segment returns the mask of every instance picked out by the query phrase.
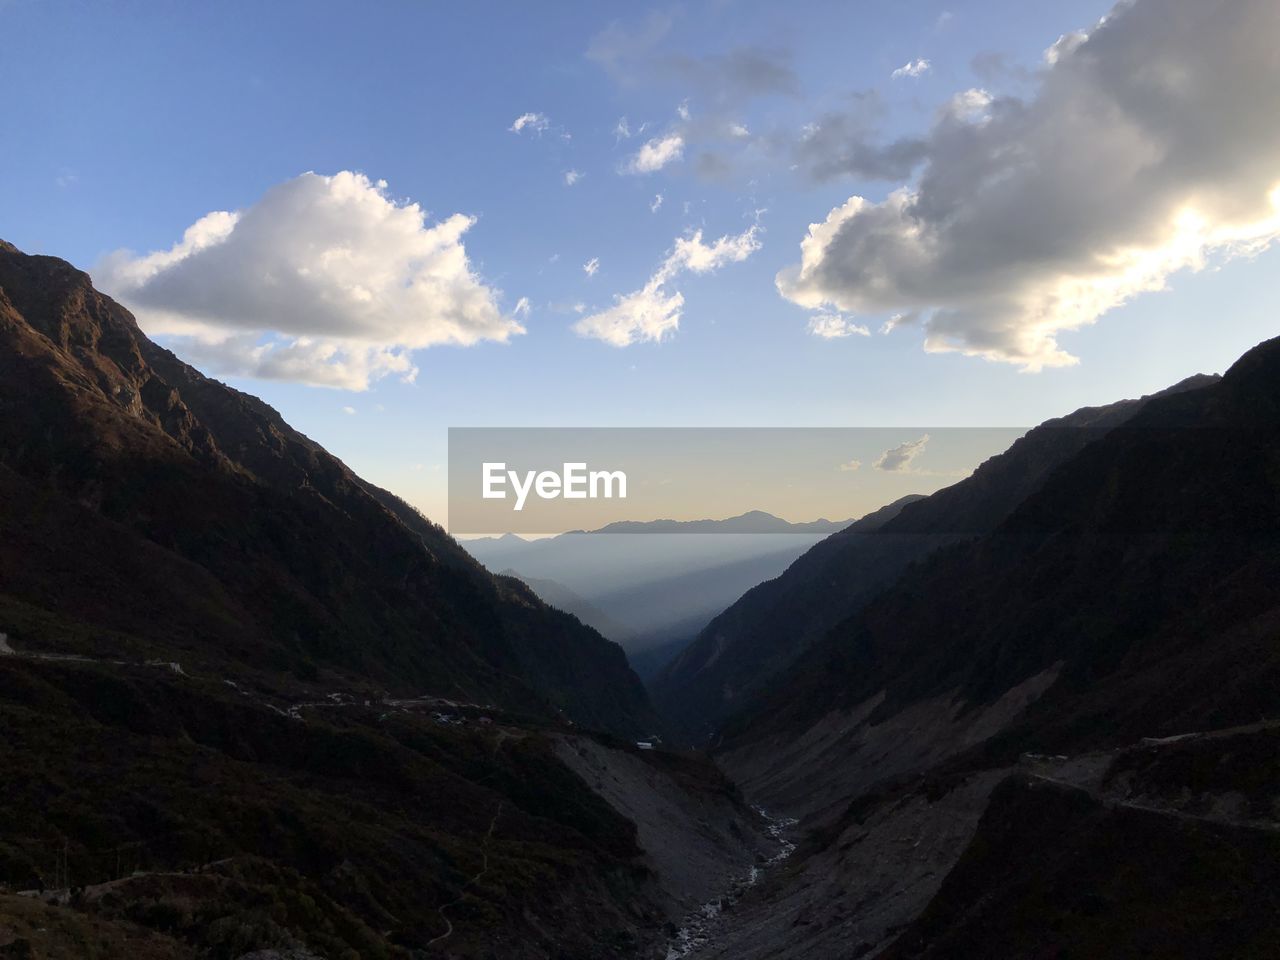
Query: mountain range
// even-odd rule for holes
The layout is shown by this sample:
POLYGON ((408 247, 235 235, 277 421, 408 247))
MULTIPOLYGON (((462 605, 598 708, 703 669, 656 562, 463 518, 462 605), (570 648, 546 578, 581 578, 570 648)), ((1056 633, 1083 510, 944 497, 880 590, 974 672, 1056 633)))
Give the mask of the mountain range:
POLYGON ((318 957, 707 958, 1274 957, 1280 862, 1280 338, 1258 345, 1221 376, 1196 376, 1156 395, 1078 411, 1035 428, 964 480, 928 497, 907 497, 838 529, 726 530, 777 525, 766 515, 652 528, 458 544, 396 496, 367 483, 257 399, 204 376, 149 340, 128 313, 66 262, 0 245, 0 758, 0 952, 16 956, 314 960, 318 957), (631 635, 633 654, 663 638, 682 647, 645 687, 601 628, 631 635), (644 607, 657 607, 668 634, 635 630, 644 607))

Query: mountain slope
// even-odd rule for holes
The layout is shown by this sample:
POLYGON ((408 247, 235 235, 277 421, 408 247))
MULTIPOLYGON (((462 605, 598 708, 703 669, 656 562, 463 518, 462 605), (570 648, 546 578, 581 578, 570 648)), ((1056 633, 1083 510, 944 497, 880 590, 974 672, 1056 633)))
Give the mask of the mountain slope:
POLYGON ((876 719, 943 693, 974 705, 990 704, 1030 678, 1053 668, 1057 678, 1024 724, 1026 743, 1062 750, 1256 720, 1273 709, 1280 669, 1280 648, 1274 648, 1280 596, 1280 339, 1252 349, 1216 384, 1153 398, 1124 423, 1110 430, 1053 471, 990 535, 941 551, 916 568, 807 655, 767 711, 776 719, 736 725, 758 731, 787 717, 804 727, 830 709, 857 704, 883 692, 876 719))
POLYGON ((943 957, 998 956, 1185 957, 1270 956, 1277 932, 1272 885, 1277 831, 1276 714, 1280 688, 1280 339, 1250 350, 1219 381, 1154 397, 1051 469, 989 532, 936 549, 801 655, 750 710, 726 723, 717 759, 754 799, 803 820, 806 831, 785 886, 742 904, 737 934, 709 956, 825 960, 855 955, 943 957))
POLYGON ((364 957, 391 960, 428 956, 584 960, 652 954, 671 924, 775 847, 759 818, 706 759, 639 750, 631 740, 655 731, 655 717, 621 650, 569 615, 548 608, 516 579, 489 575, 438 528, 391 495, 367 484, 259 401, 205 378, 144 338, 130 316, 66 263, 0 246, 0 729, 1 882, 38 910, 38 924, 0 895, 0 950, 52 953, 89 930, 95 942, 64 955, 364 957), (622 774, 644 784, 654 810, 625 804, 608 789, 622 774), (697 870, 681 870, 677 853, 689 842, 699 845, 697 870), (562 748, 570 740, 593 761, 579 766, 562 748))
MULTIPOLYGON (((111 629, 158 656, 286 672, 305 682, 327 673, 358 675, 400 694, 454 695, 551 716, 560 710, 581 723, 631 733, 653 726, 643 691, 618 649, 572 618, 544 606, 522 583, 489 575, 439 529, 393 496, 366 483, 260 401, 208 379, 147 339, 126 311, 94 290, 87 276, 53 257, 27 257, 6 244, 0 251, 0 483, 10 508, 0 514, 0 615, 20 640, 44 618, 111 629)), ((93 652, 110 652, 100 636, 93 652)))
MULTIPOLYGON (((969 478, 926 497, 903 498, 819 543, 775 579, 758 585, 718 616, 649 686, 660 711, 695 741, 702 742, 735 711, 749 709, 754 693, 767 688, 776 676, 835 625, 859 610, 914 562, 949 544, 988 532, 1039 486, 1051 471, 1100 436, 1139 412, 1151 397, 1080 410, 1040 425, 1015 442, 1007 451, 986 461, 969 478)), ((1193 377, 1158 395, 1193 390, 1214 382, 1214 377, 1193 377)))

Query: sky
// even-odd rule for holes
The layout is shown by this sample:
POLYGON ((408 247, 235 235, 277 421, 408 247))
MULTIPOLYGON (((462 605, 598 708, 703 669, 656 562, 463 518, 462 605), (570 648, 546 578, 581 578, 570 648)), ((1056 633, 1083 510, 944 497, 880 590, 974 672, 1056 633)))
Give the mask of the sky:
POLYGON ((68 258, 134 311, 144 330, 207 373, 261 397, 362 474, 444 520, 447 428, 551 426, 1028 426, 1079 407, 1152 392, 1197 372, 1221 372, 1247 348, 1274 334, 1280 231, 1280 66, 1274 54, 1280 7, 1268 0, 889 2, 484 3, 215 3, 0 0, 0 82, 7 93, 0 133, 0 236, 27 251, 68 258))

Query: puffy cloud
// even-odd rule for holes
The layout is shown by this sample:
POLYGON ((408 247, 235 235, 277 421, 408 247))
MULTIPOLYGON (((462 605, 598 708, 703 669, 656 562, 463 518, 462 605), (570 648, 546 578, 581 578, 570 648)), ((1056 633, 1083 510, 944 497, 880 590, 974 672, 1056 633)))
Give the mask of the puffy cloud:
POLYGON ((661 193, 657 193, 654 198, 649 207, 651 213, 655 213, 662 207, 664 200, 664 195, 661 193))
POLYGON ((808 327, 810 333, 821 338, 828 339, 844 338, 856 334, 862 336, 870 336, 870 330, 864 325, 856 324, 844 315, 821 310, 811 318, 808 327))
POLYGON ((520 133, 527 129, 535 133, 540 134, 546 131, 550 125, 549 119, 544 113, 528 112, 518 116, 508 129, 512 133, 520 133))
POLYGON ((598 270, 599 266, 599 257, 594 257, 584 263, 582 268, 585 274, 589 277, 594 276, 598 270))
POLYGON ((330 177, 307 173, 271 188, 256 204, 240 212, 211 212, 194 223, 172 248, 139 256, 125 250, 110 254, 94 270, 99 285, 131 308, 149 333, 169 338, 182 354, 218 374, 287 380, 357 390, 388 374, 411 380, 417 373, 411 357, 415 350, 439 344, 471 345, 483 340, 504 341, 524 330, 516 318, 499 310, 500 294, 473 272, 462 239, 475 220, 459 213, 431 225, 419 205, 390 199, 385 181, 372 182, 363 174, 343 172, 330 177))
POLYGON ((926 434, 916 440, 905 442, 895 447, 885 451, 874 461, 873 466, 877 470, 902 473, 913 472, 912 464, 924 451, 926 446, 930 439, 930 435, 926 434))
POLYGON ((572 169, 565 172, 563 176, 563 179, 566 186, 573 186, 584 176, 581 172, 575 169, 572 169))
POLYGON ((1280 234, 1280 126, 1265 119, 1280 114, 1280 62, 1275 55, 1275 37, 1280 35, 1280 7, 1271 0, 1135 0, 1123 3, 1091 31, 1054 44, 1032 95, 1024 99, 969 91, 945 105, 918 149, 924 163, 917 181, 876 202, 855 195, 832 211, 802 239, 800 263, 777 274, 781 294, 802 306, 860 314, 920 312, 927 351, 952 351, 1020 364, 1027 370, 1076 362, 1058 343, 1059 334, 1087 325, 1140 293, 1163 289, 1174 272, 1266 249, 1280 234))
POLYGON ((649 140, 635 153, 623 167, 623 172, 634 174, 644 174, 658 171, 667 165, 682 158, 685 144, 684 139, 680 134, 672 133, 649 140))
POLYGON ((916 59, 892 71, 891 77, 894 79, 909 78, 918 78, 928 71, 931 67, 930 61, 926 59, 916 59))
POLYGON ((671 251, 643 288, 627 295, 615 297, 615 303, 606 310, 583 317, 572 328, 580 335, 600 340, 615 346, 624 347, 636 342, 659 341, 678 328, 684 302, 681 292, 667 292, 668 284, 683 272, 709 273, 728 263, 743 261, 760 247, 760 227, 753 225, 741 234, 723 236, 709 244, 704 242, 700 230, 687 237, 677 238, 671 251))

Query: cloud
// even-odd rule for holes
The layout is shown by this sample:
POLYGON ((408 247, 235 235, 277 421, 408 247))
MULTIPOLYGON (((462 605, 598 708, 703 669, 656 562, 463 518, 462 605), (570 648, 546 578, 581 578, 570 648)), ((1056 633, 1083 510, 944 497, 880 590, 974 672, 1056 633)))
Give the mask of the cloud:
POLYGON ((664 200, 664 195, 661 193, 657 193, 654 198, 649 207, 651 213, 655 213, 662 207, 664 200))
POLYGON ((356 411, 354 407, 348 406, 343 406, 341 411, 345 414, 350 415, 355 415, 356 411))
POLYGON ((622 168, 623 172, 633 174, 645 174, 658 171, 669 164, 682 159, 684 148, 684 138, 678 134, 669 134, 648 140, 630 159, 622 168))
POLYGON ((828 339, 843 338, 856 334, 862 336, 870 336, 870 330, 864 325, 857 324, 841 314, 824 311, 814 314, 809 323, 808 328, 810 333, 821 338, 828 339))
MULTIPOLYGON (((673 30, 675 15, 653 12, 632 25, 614 23, 591 40, 585 56, 609 73, 614 80, 626 87, 652 87, 677 97, 676 115, 653 144, 678 135, 684 152, 729 141, 737 155, 733 169, 744 169, 743 160, 759 160, 757 153, 767 154, 778 150, 768 136, 751 136, 744 121, 749 106, 763 98, 799 96, 800 84, 790 51, 777 47, 739 46, 716 53, 694 55, 670 49, 683 41, 681 33, 673 30)), ((642 134, 623 118, 613 129, 617 142, 642 134)), ((629 173, 651 172, 662 165, 647 167, 637 157, 622 168, 629 173)), ((722 167, 703 164, 702 169, 718 175, 722 167)))
POLYGON ((531 313, 532 308, 528 297, 520 297, 512 311, 512 316, 517 318, 526 317, 531 313))
POLYGON ((928 142, 922 137, 906 137, 884 144, 874 142, 875 132, 885 113, 885 105, 877 91, 870 90, 852 94, 845 110, 828 112, 807 126, 792 149, 796 163, 812 179, 821 182, 849 174, 860 179, 899 180, 907 178, 928 156, 928 142))
POLYGON ((894 79, 909 78, 918 78, 931 69, 931 64, 929 60, 925 59, 916 59, 892 71, 891 77, 894 79))
POLYGON ((595 63, 624 85, 632 85, 639 79, 638 75, 653 58, 657 46, 669 33, 675 21, 669 13, 651 10, 641 24, 626 25, 615 21, 591 39, 585 53, 586 58, 595 63))
POLYGON ((854 459, 847 462, 839 464, 837 468, 839 472, 857 472, 862 467, 862 462, 856 459, 854 459))
POLYGON ((594 276, 598 270, 599 266, 599 257, 594 257, 584 263, 582 268, 585 274, 589 277, 594 276))
POLYGON ((812 226, 801 243, 801 261, 777 274, 781 294, 802 306, 864 314, 921 312, 927 351, 957 351, 1034 370, 1077 362, 1058 342, 1060 334, 1086 326, 1141 293, 1163 289, 1175 272, 1262 251, 1280 235, 1280 126, 1263 119, 1280 114, 1280 67, 1273 39, 1280 34, 1280 6, 1269 0, 1205 3, 1199 0, 1136 0, 1119 5, 1085 37, 1057 43, 1026 99, 968 91, 944 105, 919 148, 923 166, 915 182, 877 202, 855 195, 812 226))
POLYGON ((677 54, 664 57, 654 65, 669 78, 696 91, 696 100, 725 109, 753 99, 772 96, 797 96, 800 88, 798 77, 790 63, 790 55, 785 51, 752 46, 735 48, 724 54, 696 58, 677 54))
POLYGON ((576 169, 572 169, 565 172, 563 176, 564 184, 567 186, 572 186, 578 182, 585 175, 576 169))
POLYGON ((695 100, 720 108, 765 96, 796 96, 801 86, 787 51, 759 46, 736 47, 723 53, 699 56, 663 51, 662 47, 672 34, 676 18, 670 13, 652 10, 639 23, 625 24, 616 21, 590 39, 585 54, 586 58, 606 71, 620 84, 630 87, 650 83, 679 88, 682 94, 693 91, 695 100))
POLYGON ((684 302, 680 291, 668 292, 669 283, 685 271, 704 275, 726 264, 745 260, 761 246, 759 225, 753 225, 741 234, 723 236, 710 244, 704 243, 700 230, 687 237, 677 239, 671 251, 658 269, 641 289, 624 296, 617 296, 613 305, 606 310, 583 317, 572 328, 581 336, 597 339, 618 347, 646 341, 658 342, 678 328, 684 302))
POLYGON ((215 211, 194 222, 173 247, 140 256, 121 249, 103 259, 93 270, 99 285, 131 308, 149 334, 167 337, 183 355, 221 375, 290 380, 361 391, 378 378, 392 374, 411 380, 416 374, 413 351, 439 344, 471 345, 484 340, 504 341, 524 331, 517 319, 499 310, 500 294, 473 271, 462 239, 475 220, 459 213, 430 225, 418 204, 392 200, 383 181, 373 182, 361 173, 344 172, 328 177, 310 172, 275 186, 244 211, 215 211))
POLYGON ((545 132, 550 126, 549 118, 545 114, 533 112, 528 112, 518 116, 508 129, 512 133, 520 133, 527 129, 537 134, 545 132))
POLYGON ((912 468, 913 461, 923 453, 930 439, 929 435, 925 434, 917 440, 905 442, 882 453, 873 463, 873 468, 886 472, 904 473, 915 472, 912 468))

